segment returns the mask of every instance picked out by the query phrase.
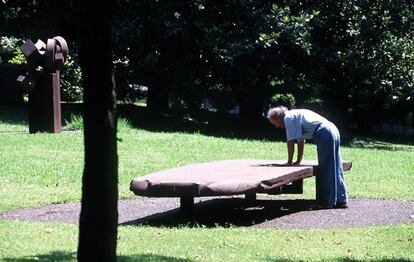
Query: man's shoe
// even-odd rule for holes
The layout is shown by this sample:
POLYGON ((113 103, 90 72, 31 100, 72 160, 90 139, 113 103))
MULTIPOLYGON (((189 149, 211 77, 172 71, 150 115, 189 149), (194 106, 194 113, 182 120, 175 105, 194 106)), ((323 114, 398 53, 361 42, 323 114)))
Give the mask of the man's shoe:
POLYGON ((317 204, 319 205, 314 205, 310 206, 310 210, 319 210, 328 209, 332 209, 336 207, 332 205, 325 205, 317 204))
POLYGON ((315 210, 332 209, 344 209, 348 208, 348 207, 347 203, 339 203, 341 204, 331 205, 324 205, 320 204, 316 205, 312 205, 310 208, 310 210, 315 210))
POLYGON ((335 205, 335 208, 342 209, 348 208, 348 206, 346 202, 344 203, 340 203, 335 205))

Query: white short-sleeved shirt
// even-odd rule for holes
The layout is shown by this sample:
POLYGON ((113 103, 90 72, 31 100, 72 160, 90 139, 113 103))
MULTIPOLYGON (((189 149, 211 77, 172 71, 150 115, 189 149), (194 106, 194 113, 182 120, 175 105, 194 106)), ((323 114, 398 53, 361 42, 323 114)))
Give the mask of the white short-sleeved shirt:
POLYGON ((297 140, 298 141, 303 141, 307 139, 312 139, 315 131, 321 123, 329 122, 327 119, 312 111, 305 109, 294 109, 286 112, 285 114, 284 121, 286 132, 287 137, 287 141, 297 140))

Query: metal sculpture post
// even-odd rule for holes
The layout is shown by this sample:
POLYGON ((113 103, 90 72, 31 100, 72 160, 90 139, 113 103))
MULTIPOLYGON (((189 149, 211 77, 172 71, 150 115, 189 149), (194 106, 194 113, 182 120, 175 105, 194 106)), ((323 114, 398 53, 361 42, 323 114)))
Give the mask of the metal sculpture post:
POLYGON ((20 75, 17 79, 23 89, 29 93, 29 133, 44 132, 57 133, 61 132, 61 116, 60 93, 60 78, 59 71, 62 69, 68 54, 68 49, 66 41, 62 37, 58 36, 51 39, 48 39, 46 45, 43 41, 39 40, 35 44, 30 40, 23 44, 20 48, 26 57, 28 66, 28 73, 25 75, 20 75))

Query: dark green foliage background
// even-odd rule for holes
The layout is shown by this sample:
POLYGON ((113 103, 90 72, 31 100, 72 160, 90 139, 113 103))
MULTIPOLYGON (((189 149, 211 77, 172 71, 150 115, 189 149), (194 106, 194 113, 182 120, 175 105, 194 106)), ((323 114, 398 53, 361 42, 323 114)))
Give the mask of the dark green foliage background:
MULTIPOLYGON (((293 96, 295 107, 304 107, 319 111, 340 125, 362 129, 368 129, 384 120, 393 123, 412 123, 414 107, 414 4, 411 0, 317 1, 296 0, 274 1, 209 1, 203 0, 181 1, 155 1, 151 0, 135 1, 119 0, 113 27, 113 58, 119 101, 133 102, 142 97, 135 88, 140 85, 148 87, 147 107, 154 110, 164 110, 169 108, 190 109, 208 108, 224 112, 238 105, 243 118, 259 118, 274 100, 274 96, 289 98, 293 96)), ((71 11, 71 1, 3 1, 0 18, 1 31, 5 36, 23 39, 62 35, 71 43, 76 36, 76 28, 73 24, 77 14, 71 11)), ((66 87, 62 96, 68 101, 81 99, 80 75, 77 69, 77 58, 74 54, 72 68, 65 71, 66 87)), ((73 45, 72 50, 78 49, 73 45)))

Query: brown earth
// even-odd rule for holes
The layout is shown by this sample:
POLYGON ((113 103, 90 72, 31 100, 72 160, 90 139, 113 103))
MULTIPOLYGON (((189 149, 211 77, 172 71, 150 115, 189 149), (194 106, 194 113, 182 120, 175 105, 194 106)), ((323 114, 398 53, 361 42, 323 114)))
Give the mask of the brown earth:
MULTIPOLYGON (((185 225, 190 226, 204 226, 208 227, 223 226, 248 227, 265 227, 299 229, 329 228, 334 227, 350 228, 407 223, 414 223, 414 201, 373 200, 369 199, 351 199, 348 209, 310 210, 315 201, 304 199, 293 199, 271 198, 266 195, 259 195, 256 202, 249 204, 241 197, 201 197, 195 199, 195 206, 192 214, 184 214, 180 211, 178 198, 146 198, 140 197, 130 200, 120 200, 118 205, 120 225, 143 225, 172 227, 185 225)), ((0 219, 28 221, 63 223, 78 223, 80 203, 69 203, 67 204, 54 204, 36 207, 17 209, 0 213, 0 219)))

